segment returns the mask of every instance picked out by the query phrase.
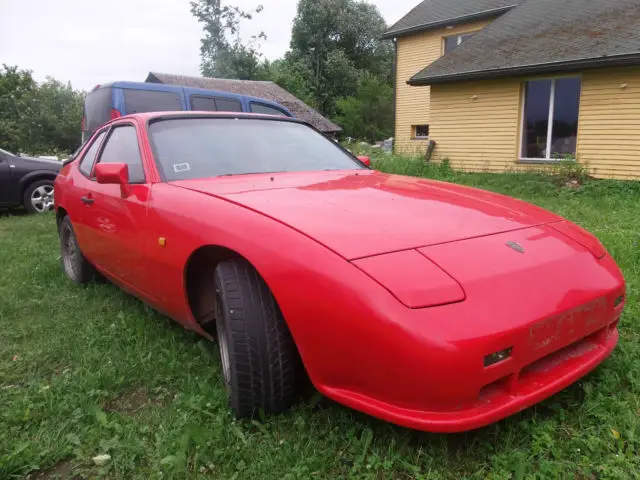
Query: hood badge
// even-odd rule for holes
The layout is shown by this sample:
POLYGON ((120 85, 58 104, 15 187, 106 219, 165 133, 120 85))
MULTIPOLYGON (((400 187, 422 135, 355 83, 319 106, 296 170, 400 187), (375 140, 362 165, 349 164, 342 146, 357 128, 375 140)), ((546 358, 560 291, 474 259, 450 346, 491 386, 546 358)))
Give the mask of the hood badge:
POLYGON ((517 242, 513 241, 510 241, 506 243, 506 247, 507 246, 519 253, 524 254, 525 252, 525 250, 522 245, 517 242))

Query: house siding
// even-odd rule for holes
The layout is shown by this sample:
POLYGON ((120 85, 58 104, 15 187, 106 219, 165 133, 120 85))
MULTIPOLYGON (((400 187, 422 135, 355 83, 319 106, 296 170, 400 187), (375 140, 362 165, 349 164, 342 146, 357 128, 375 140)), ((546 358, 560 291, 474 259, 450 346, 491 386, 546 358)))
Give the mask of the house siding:
MULTIPOLYGON (((436 141, 434 160, 449 160, 453 168, 471 171, 486 171, 501 172, 509 169, 538 168, 518 162, 521 130, 522 89, 525 81, 533 77, 479 81, 432 86, 430 91, 431 139, 436 141)), ((602 178, 640 179, 640 68, 623 68, 581 72, 582 86, 578 129, 577 160, 588 168, 592 175, 602 178)))
POLYGON ((430 87, 419 87, 409 86, 406 82, 414 75, 439 58, 443 52, 443 38, 453 35, 472 32, 482 29, 491 22, 485 20, 457 26, 450 29, 445 28, 404 37, 398 37, 397 42, 396 91, 395 151, 399 153, 410 155, 421 155, 425 153, 428 140, 413 140, 412 126, 416 125, 431 124, 430 105, 430 87))
POLYGON ((640 179, 640 68, 625 68, 585 72, 582 76, 582 89, 578 138, 577 156, 579 161, 587 166, 594 176, 605 178, 640 179))
POLYGON ((517 150, 519 128, 521 87, 522 81, 518 79, 487 81, 432 86, 431 107, 432 120, 431 127, 431 137, 436 143, 434 158, 441 160, 448 159, 453 168, 474 171, 502 171, 514 166, 517 150))

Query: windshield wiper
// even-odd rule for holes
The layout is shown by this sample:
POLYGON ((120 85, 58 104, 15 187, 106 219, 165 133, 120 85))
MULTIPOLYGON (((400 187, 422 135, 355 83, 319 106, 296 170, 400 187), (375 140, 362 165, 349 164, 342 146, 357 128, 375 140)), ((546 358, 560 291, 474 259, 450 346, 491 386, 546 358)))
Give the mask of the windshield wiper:
POLYGON ((250 172, 230 173, 218 175, 215 177, 223 177, 236 176, 260 174, 267 174, 282 173, 286 173, 286 171, 270 171, 266 172, 265 171, 261 172, 250 172))

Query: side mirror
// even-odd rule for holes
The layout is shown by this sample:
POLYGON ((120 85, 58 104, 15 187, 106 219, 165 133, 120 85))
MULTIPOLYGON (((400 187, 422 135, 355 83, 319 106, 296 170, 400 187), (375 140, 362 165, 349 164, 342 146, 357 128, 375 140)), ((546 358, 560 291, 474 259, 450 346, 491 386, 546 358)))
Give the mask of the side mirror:
POLYGON ((364 164, 368 167, 372 166, 371 165, 371 161, 369 157, 370 156, 358 156, 357 158, 364 164))
POLYGON ((96 180, 99 184, 110 184, 127 185, 129 176, 128 173, 128 165, 123 163, 98 163, 95 168, 94 172, 96 180))

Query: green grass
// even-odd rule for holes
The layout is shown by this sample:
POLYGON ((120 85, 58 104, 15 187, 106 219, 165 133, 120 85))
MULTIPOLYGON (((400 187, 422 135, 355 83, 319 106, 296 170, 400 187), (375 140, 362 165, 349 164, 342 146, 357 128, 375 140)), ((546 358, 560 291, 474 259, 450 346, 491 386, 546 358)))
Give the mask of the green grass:
POLYGON ((638 294, 640 275, 640 184, 592 180, 577 188, 566 188, 558 177, 517 173, 500 175, 455 173, 445 166, 424 164, 396 157, 375 160, 375 168, 441 179, 485 188, 528 200, 574 220, 598 235, 619 263, 628 281, 628 305, 621 323, 621 341, 613 356, 585 379, 539 405, 487 428, 458 435, 436 435, 403 429, 350 410, 315 395, 305 399, 283 415, 254 421, 235 422, 228 413, 216 347, 182 328, 111 285, 74 286, 61 274, 54 216, 1 215, 0 220, 0 468, 0 477, 55 478, 56 474, 82 478, 222 478, 255 479, 358 478, 403 479, 638 478, 640 470, 640 336, 638 294), (93 465, 92 457, 105 453, 112 457, 104 466, 93 465))

